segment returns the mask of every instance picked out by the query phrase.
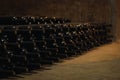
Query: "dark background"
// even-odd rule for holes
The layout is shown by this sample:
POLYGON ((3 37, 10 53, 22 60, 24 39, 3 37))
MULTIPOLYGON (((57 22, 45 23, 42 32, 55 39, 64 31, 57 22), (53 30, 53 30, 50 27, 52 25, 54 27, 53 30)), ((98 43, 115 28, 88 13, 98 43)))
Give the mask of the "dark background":
POLYGON ((78 22, 76 23, 83 22, 89 22, 106 23, 110 23, 114 22, 114 28, 116 33, 114 34, 118 37, 120 36, 119 29, 119 20, 120 14, 119 9, 120 11, 120 5, 119 7, 120 1, 118 0, 0 0, 0 16, 42 16, 55 17, 64 17, 72 20, 72 22, 78 22), (116 9, 115 7, 112 11, 111 8, 111 1, 114 1, 116 9), (116 13, 114 17, 112 17, 112 12, 116 13), (111 18, 115 18, 115 20, 113 19, 111 18))
POLYGON ((3 16, 10 15, 24 15, 41 16, 50 16, 61 17, 65 17, 70 19, 74 22, 92 22, 90 21, 95 22, 108 22, 111 20, 109 19, 110 13, 110 9, 109 0, 103 0, 105 1, 101 0, 4 0, 0 1, 0 14, 1 16, 5 15, 3 16))

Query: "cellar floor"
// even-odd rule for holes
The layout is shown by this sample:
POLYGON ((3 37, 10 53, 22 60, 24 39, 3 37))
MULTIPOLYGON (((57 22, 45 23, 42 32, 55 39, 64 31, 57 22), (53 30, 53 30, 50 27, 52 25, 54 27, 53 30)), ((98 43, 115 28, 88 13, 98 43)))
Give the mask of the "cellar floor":
MULTIPOLYGON (((90 51, 85 53, 85 54, 81 56, 73 57, 74 58, 67 60, 62 61, 64 62, 58 63, 49 67, 48 65, 46 68, 48 70, 43 70, 33 71, 35 72, 31 74, 19 75, 19 78, 9 78, 8 80, 120 80, 120 40, 117 41, 97 48, 96 48, 90 51)), ((8 79, 4 79, 6 80, 8 79)))

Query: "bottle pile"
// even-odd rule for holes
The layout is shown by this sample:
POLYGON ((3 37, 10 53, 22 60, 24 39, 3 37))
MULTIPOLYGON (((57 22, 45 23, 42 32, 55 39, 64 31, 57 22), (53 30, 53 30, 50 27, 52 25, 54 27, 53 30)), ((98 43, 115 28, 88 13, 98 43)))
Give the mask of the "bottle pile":
POLYGON ((111 42, 113 37, 111 33, 111 31, 112 25, 104 24, 74 24, 70 23, 70 20, 61 18, 48 18, 44 17, 40 18, 40 17, 35 18, 31 17, 3 17, 1 18, 0 19, 0 25, 1 23, 0 30, 0 78, 6 78, 12 76, 16 76, 17 74, 28 73, 34 70, 40 69, 43 65, 51 65, 62 60, 66 58, 83 54, 83 53, 101 45, 110 43, 111 42))

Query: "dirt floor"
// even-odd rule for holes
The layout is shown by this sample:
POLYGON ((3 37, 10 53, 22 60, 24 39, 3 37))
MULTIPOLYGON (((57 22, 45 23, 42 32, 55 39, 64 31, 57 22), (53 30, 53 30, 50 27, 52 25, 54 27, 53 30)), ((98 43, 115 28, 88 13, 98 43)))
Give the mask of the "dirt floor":
POLYGON ((34 73, 30 74, 22 75, 21 74, 19 78, 10 78, 7 80, 120 80, 120 40, 115 42, 114 42, 110 44, 99 47, 94 49, 90 51, 85 53, 84 55, 75 57, 71 59, 67 60, 65 60, 61 63, 57 63, 57 64, 46 68, 49 70, 44 70, 34 71, 34 73))

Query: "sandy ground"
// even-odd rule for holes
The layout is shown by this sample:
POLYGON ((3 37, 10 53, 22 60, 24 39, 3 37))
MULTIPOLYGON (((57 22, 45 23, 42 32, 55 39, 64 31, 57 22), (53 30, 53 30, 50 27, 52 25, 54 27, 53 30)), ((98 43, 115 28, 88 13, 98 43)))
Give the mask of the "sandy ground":
POLYGON ((19 75, 22 77, 16 78, 11 78, 7 80, 120 80, 120 39, 119 41, 111 43, 112 44, 105 45, 94 49, 90 51, 85 53, 84 55, 75 57, 75 58, 70 59, 65 61, 61 63, 57 63, 57 64, 46 68, 50 70, 42 70, 35 71, 35 73, 23 75, 19 75))

